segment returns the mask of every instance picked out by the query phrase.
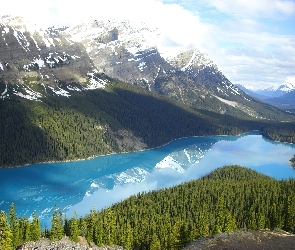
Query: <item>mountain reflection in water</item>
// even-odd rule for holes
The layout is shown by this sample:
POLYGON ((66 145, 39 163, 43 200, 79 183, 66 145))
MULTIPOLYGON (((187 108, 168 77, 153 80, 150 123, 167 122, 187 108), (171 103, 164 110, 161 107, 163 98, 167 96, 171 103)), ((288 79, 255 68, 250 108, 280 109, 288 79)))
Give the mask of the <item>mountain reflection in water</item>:
POLYGON ((71 162, 38 164, 19 168, 7 169, 0 169, 1 180, 0 193, 0 210, 8 211, 10 203, 14 202, 18 216, 29 217, 35 209, 43 224, 49 226, 51 216, 55 205, 70 217, 76 211, 79 216, 89 213, 92 208, 99 210, 139 192, 174 186, 183 182, 199 178, 219 167, 226 165, 236 164, 244 166, 278 179, 295 178, 295 170, 290 166, 289 161, 295 154, 295 146, 291 144, 271 142, 258 134, 253 133, 240 136, 220 136, 194 137, 179 139, 159 148, 137 152, 117 154, 102 156, 89 160, 71 162))

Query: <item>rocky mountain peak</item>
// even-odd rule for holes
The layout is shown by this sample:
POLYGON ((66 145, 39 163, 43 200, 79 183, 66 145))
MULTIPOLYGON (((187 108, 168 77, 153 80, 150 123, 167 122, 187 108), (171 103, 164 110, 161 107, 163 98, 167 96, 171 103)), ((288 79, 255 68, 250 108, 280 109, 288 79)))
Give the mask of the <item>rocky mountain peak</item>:
POLYGON ((247 115, 259 117, 259 114, 250 107, 251 98, 228 80, 207 55, 193 46, 180 52, 165 43, 166 36, 159 29, 149 27, 145 24, 128 21, 117 21, 113 20, 101 21, 96 20, 71 27, 53 27, 46 29, 27 28, 27 23, 21 18, 3 17, 0 24, 0 94, 2 99, 8 98, 12 95, 16 95, 33 100, 38 100, 43 97, 50 94, 67 96, 71 95, 70 91, 104 87, 107 82, 103 75, 136 85, 175 99, 194 108, 199 108, 222 113, 235 112, 230 110, 238 109, 247 115))
POLYGON ((277 90, 282 91, 287 93, 293 90, 295 90, 295 84, 293 84, 289 82, 285 82, 284 84, 280 86, 277 90))
POLYGON ((206 67, 212 67, 216 70, 218 70, 217 65, 214 64, 207 54, 203 53, 196 48, 191 48, 178 54, 173 58, 168 61, 174 66, 181 69, 182 71, 186 71, 192 73, 195 71, 203 69, 206 67))

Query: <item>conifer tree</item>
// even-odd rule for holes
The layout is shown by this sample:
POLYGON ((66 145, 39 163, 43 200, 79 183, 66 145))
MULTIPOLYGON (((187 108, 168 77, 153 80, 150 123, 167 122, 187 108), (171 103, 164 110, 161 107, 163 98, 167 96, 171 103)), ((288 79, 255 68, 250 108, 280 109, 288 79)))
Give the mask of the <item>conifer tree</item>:
POLYGON ((85 219, 79 218, 79 227, 78 225, 79 229, 79 235, 84 236, 82 237, 86 237, 87 233, 87 223, 85 219))
POLYGON ((93 209, 91 209, 90 214, 87 218, 87 233, 86 238, 88 242, 89 243, 95 242, 94 241, 94 236, 96 221, 96 217, 95 210, 93 209))
POLYGON ((11 250, 14 248, 13 245, 12 238, 12 234, 9 227, 7 220, 6 213, 5 215, 4 211, 0 211, 0 249, 7 250, 11 250))
POLYGON ((15 249, 20 243, 19 234, 19 227, 18 218, 15 210, 14 203, 11 203, 9 211, 9 222, 10 230, 12 234, 12 242, 15 249))
POLYGON ((152 236, 150 245, 149 249, 152 250, 161 250, 161 244, 159 239, 157 235, 156 234, 155 232, 152 236))
POLYGON ((40 221, 36 214, 36 211, 34 211, 33 214, 33 219, 31 223, 30 224, 30 240, 35 241, 39 240, 41 237, 41 226, 40 221))
POLYGON ((103 229, 101 219, 98 219, 94 228, 94 241, 96 245, 101 246, 103 242, 103 229))
POLYGON ((290 232, 293 232, 294 228, 294 223, 293 225, 292 217, 294 217, 294 216, 291 212, 291 197, 288 195, 285 202, 284 212, 285 216, 284 221, 284 229, 290 232))
POLYGON ((50 233, 50 239, 54 241, 56 241, 62 239, 64 236, 64 230, 62 217, 62 213, 61 211, 57 211, 57 207, 55 207, 52 219, 52 225, 50 233))
POLYGON ((23 217, 22 216, 19 220, 19 237, 21 242, 25 242, 30 241, 30 223, 28 219, 23 217))
POLYGON ((131 250, 133 245, 132 230, 130 224, 131 223, 128 223, 124 232, 123 233, 123 243, 124 249, 129 250, 131 250))
POLYGON ((72 241, 77 242, 78 242, 79 231, 78 224, 77 215, 75 211, 74 216, 74 217, 70 219, 68 223, 69 225, 69 236, 72 241))
POLYGON ((170 237, 171 243, 171 249, 173 250, 177 250, 182 248, 183 246, 182 235, 183 231, 182 233, 183 222, 179 220, 178 220, 173 227, 171 234, 171 239, 170 237))
POLYGON ((69 236, 70 234, 69 221, 67 217, 66 216, 65 214, 64 221, 64 232, 66 236, 69 236))

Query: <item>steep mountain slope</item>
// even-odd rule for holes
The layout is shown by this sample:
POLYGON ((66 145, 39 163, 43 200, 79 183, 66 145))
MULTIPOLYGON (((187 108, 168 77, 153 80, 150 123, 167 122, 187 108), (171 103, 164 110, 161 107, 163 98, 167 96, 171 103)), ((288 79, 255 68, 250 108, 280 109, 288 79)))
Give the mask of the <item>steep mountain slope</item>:
POLYGON ((281 115, 279 111, 267 105, 255 101, 241 90, 236 87, 223 75, 209 58, 195 48, 176 54, 169 53, 167 58, 167 52, 170 48, 165 48, 163 35, 157 30, 150 29, 142 24, 139 25, 128 21, 122 22, 111 21, 105 22, 95 22, 71 28, 64 31, 71 33, 73 40, 82 42, 99 72, 102 72, 110 76, 145 88, 158 93, 171 97, 176 100, 197 109, 204 109, 209 110, 223 114, 229 114, 244 117, 250 117, 272 119, 275 115, 279 120, 281 115))
POLYGON ((150 29, 142 24, 115 21, 99 22, 95 21, 74 27, 51 28, 43 30, 29 24, 19 17, 1 17, 0 22, 0 73, 1 131, 0 158, 1 166, 14 166, 44 161, 80 159, 107 153, 136 150, 161 145, 179 137, 197 135, 222 134, 236 134, 255 129, 263 131, 273 139, 293 142, 293 122, 295 118, 267 104, 258 101, 236 87, 224 76, 207 56, 194 48, 175 54, 169 54, 162 35, 157 29, 150 29), (274 125, 268 120, 289 122, 274 125), (275 132, 280 128, 280 136, 275 132))
POLYGON ((165 37, 156 29, 151 29, 142 24, 132 23, 128 21, 122 22, 111 21, 103 22, 94 21, 69 28, 52 28, 45 30, 37 30, 20 18, 2 17, 0 27, 2 35, 0 41, 0 73, 2 73, 0 91, 2 100, 12 94, 16 94, 29 99, 36 99, 49 93, 68 96, 68 91, 103 87, 106 83, 98 78, 97 73, 103 73, 111 77, 146 88, 151 91, 165 95, 196 109, 203 109, 236 116, 268 119, 289 120, 284 114, 270 106, 258 102, 233 85, 218 69, 208 57, 195 48, 190 49, 174 55, 170 53, 168 59, 167 54, 168 48, 165 44, 165 37))
POLYGON ((270 103, 277 104, 287 105, 291 105, 295 106, 295 89, 279 97, 275 97, 267 99, 266 101, 270 103))
POLYGON ((1 118, 0 162, 2 167, 47 161, 57 161, 86 158, 91 156, 116 152, 139 150, 144 148, 160 146, 176 138, 197 135, 224 134, 237 134, 257 128, 258 124, 237 119, 233 117, 228 122, 227 117, 220 115, 214 117, 212 113, 205 114, 194 111, 186 106, 171 102, 169 99, 138 87, 120 82, 116 82, 108 78, 109 83, 104 89, 79 91, 69 90, 68 92, 71 97, 53 95, 40 98, 38 102, 25 99, 19 96, 12 96, 8 99, 3 99, 0 107, 1 118))
POLYGON ((72 42, 65 36, 59 35, 63 29, 34 30, 37 29, 24 22, 19 16, 14 18, 8 17, 2 18, 0 24, 0 72, 2 76, 0 82, 0 91, 2 100, 12 95, 18 95, 26 99, 36 100, 48 92, 52 94, 68 96, 68 90, 74 89, 79 90, 85 88, 100 87, 106 83, 95 80, 94 72, 95 68, 85 49, 81 44, 72 42))

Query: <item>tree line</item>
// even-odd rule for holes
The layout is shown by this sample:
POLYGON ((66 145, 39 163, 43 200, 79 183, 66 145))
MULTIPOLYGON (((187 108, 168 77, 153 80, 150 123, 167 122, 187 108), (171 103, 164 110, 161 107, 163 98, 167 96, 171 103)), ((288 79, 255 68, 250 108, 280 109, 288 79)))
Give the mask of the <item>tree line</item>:
POLYGON ((43 236, 57 241, 66 235, 74 241, 78 241, 78 236, 84 236, 89 243, 93 243, 99 246, 106 245, 120 245, 127 249, 182 249, 188 242, 202 237, 230 231, 234 229, 245 228, 256 230, 266 228, 279 228, 295 234, 295 179, 277 180, 258 173, 252 170, 238 166, 227 166, 218 169, 200 179, 192 181, 170 188, 140 193, 100 211, 91 210, 90 214, 79 218, 76 214, 68 220, 56 207, 53 212, 51 229, 40 230, 40 221, 34 212, 30 221, 26 218, 18 217, 12 203, 8 216, 1 210, 0 217, 0 249, 13 249, 23 242, 30 240, 36 240, 43 236))
POLYGON ((254 130, 259 130, 270 139, 278 141, 295 142, 295 123, 279 123, 247 118, 243 119, 228 115, 222 115, 217 113, 199 109, 193 109, 176 101, 133 85, 114 81, 102 89, 88 91, 72 92, 70 98, 59 96, 49 96, 42 98, 40 102, 27 100, 13 95, 10 99, 0 100, 1 127, 0 154, 0 167, 9 167, 51 161, 61 161, 79 159, 116 152, 133 151, 135 147, 131 144, 121 142, 125 139, 120 130, 127 130, 144 143, 149 148, 163 145, 177 138, 192 136, 217 135, 235 135, 254 130))

